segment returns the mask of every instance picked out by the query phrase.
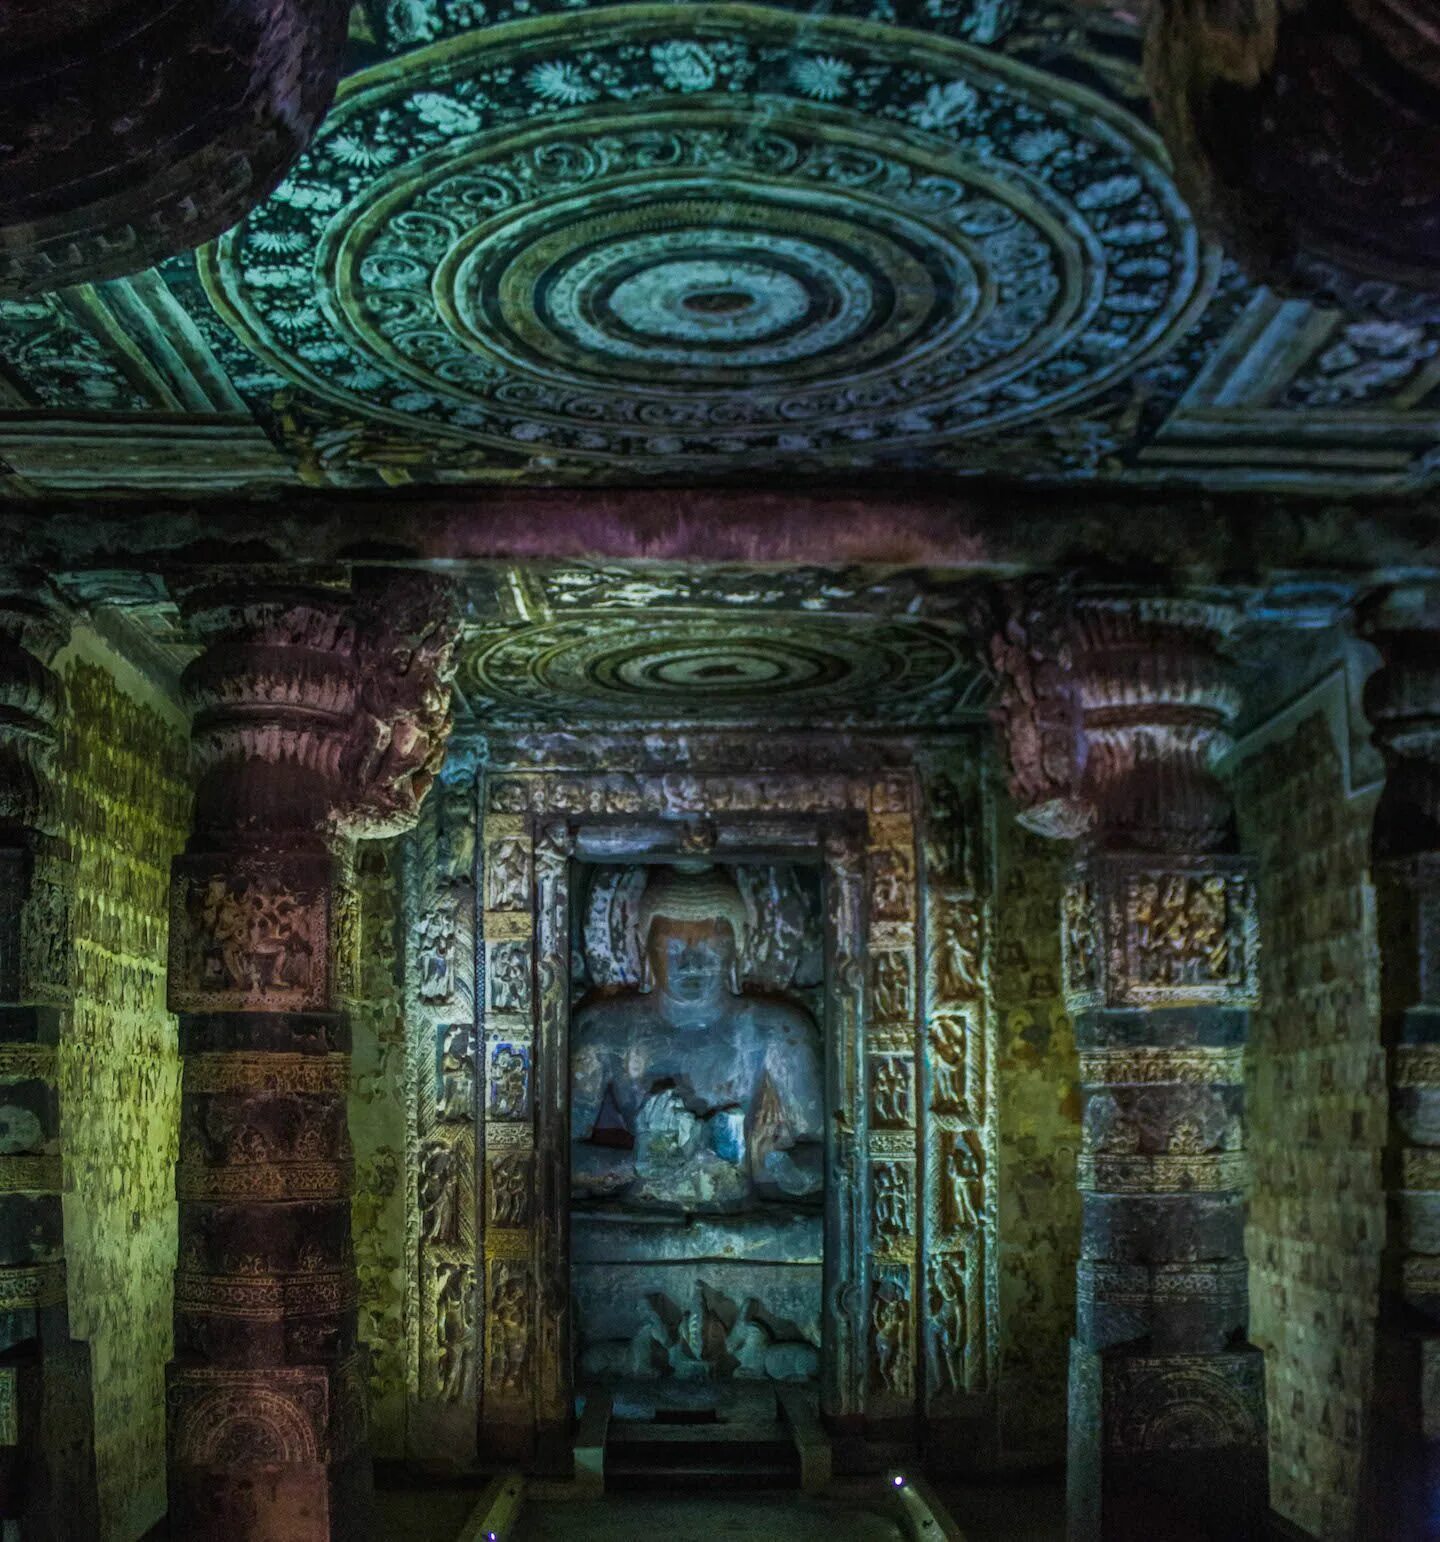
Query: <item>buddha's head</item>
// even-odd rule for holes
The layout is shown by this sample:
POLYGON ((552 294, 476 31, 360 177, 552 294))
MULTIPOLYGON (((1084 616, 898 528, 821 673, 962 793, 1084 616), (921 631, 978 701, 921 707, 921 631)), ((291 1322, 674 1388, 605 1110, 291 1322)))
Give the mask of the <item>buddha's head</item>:
POLYGON ((642 990, 658 990, 671 1016, 709 1010, 723 994, 740 994, 739 955, 746 924, 746 910, 735 883, 720 869, 660 868, 650 876, 639 907, 639 934, 642 946, 642 990))

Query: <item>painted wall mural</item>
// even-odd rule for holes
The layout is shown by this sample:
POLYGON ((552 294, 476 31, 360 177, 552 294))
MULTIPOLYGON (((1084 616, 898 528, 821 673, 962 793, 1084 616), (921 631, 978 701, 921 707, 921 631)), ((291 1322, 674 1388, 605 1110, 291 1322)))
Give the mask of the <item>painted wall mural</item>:
POLYGON ((378 0, 354 9, 349 68, 333 110, 290 176, 239 226, 203 251, 131 277, 0 304, 0 491, 21 497, 124 487, 190 491, 316 485, 705 478, 786 468, 835 473, 897 464, 939 471, 1346 489, 1416 487, 1434 476, 1437 327, 1353 321, 1257 290, 1198 236, 1144 115, 1133 32, 1058 0, 949 0, 832 6, 378 0))

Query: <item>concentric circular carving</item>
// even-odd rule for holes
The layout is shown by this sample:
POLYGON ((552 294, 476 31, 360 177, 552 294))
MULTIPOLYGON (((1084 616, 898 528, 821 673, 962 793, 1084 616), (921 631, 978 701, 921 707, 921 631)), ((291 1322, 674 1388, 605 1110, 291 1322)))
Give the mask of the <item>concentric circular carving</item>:
POLYGON ((586 720, 823 721, 931 722, 983 706, 983 695, 970 654, 944 629, 919 623, 861 624, 834 618, 700 616, 693 614, 608 615, 523 628, 479 640, 468 652, 463 681, 475 712, 491 723, 553 718, 573 725, 586 720))
POLYGON ((844 462, 869 451, 932 443, 1049 413, 1102 389, 1172 340, 1206 295, 1207 264, 1150 137, 1134 120, 1079 88, 962 44, 870 24, 745 7, 694 7, 650 6, 577 12, 554 24, 521 22, 451 40, 354 78, 306 159, 273 199, 206 256, 210 292, 238 332, 281 374, 355 415, 553 461, 703 469, 751 452, 844 462))

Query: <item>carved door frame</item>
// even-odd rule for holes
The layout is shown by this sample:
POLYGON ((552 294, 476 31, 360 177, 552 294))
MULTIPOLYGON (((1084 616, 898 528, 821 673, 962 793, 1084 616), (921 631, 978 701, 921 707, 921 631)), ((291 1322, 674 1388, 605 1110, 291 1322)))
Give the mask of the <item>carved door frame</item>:
MULTIPOLYGON (((988 1224, 967 1234, 964 1252, 943 1254, 944 1208, 933 1183, 955 1120, 926 1115, 932 1076, 922 1046, 936 1021, 934 949, 925 945, 919 771, 841 775, 783 772, 760 775, 551 772, 487 767, 481 776, 476 983, 476 1164, 480 1439, 482 1453, 564 1466, 571 1411, 569 1208, 570 903, 576 863, 692 859, 811 861, 824 875, 826 942, 826 1181, 821 1403, 831 1424, 860 1432, 867 1423, 908 1421, 935 1396, 930 1274, 936 1256, 960 1259, 969 1314, 986 1320, 990 1177, 982 1169, 973 1189, 988 1224), (872 1119, 876 1071, 887 1064, 888 1114, 872 1119), (501 949, 524 952, 528 997, 516 997, 517 959, 498 960, 501 949), (516 1172, 527 1175, 528 1207, 515 1209, 516 1172), (509 1194, 502 1225, 496 1200, 509 1194)), ((963 1349, 967 1393, 989 1384, 990 1334, 980 1333, 963 1349)), ((989 1071, 978 1036, 966 1071, 978 1121, 989 1071)))

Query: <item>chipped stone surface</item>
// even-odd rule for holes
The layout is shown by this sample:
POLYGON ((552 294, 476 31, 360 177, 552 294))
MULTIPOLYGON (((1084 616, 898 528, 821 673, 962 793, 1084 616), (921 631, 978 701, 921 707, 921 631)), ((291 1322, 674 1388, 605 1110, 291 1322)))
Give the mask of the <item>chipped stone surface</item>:
POLYGON ((1316 715, 1245 763, 1238 780, 1242 838, 1260 860, 1260 907, 1266 934, 1261 956, 1261 1004, 1254 1015, 1246 1078, 1253 1180, 1247 1237, 1251 1299, 1251 1338, 1266 1352, 1272 1507, 1317 1539, 1355 1536, 1358 1470, 1369 1382, 1383 1225, 1380 1155, 1386 1132, 1385 1069, 1379 1044, 1376 936, 1368 857, 1371 799, 1347 797, 1345 770, 1324 716, 1316 715))
POLYGON ((128 1542, 145 1534, 166 1509, 164 1367, 171 1352, 171 1300, 177 1236, 173 1179, 179 1111, 179 1064, 175 1020, 165 1009, 165 949, 169 859, 183 841, 189 818, 186 741, 171 707, 143 698, 147 688, 130 670, 122 681, 78 650, 60 662, 70 702, 56 775, 60 784, 61 833, 73 856, 77 900, 72 909, 73 1011, 62 1028, 58 1067, 64 1143, 65 1223, 72 1333, 91 1343, 101 1542, 128 1542))

